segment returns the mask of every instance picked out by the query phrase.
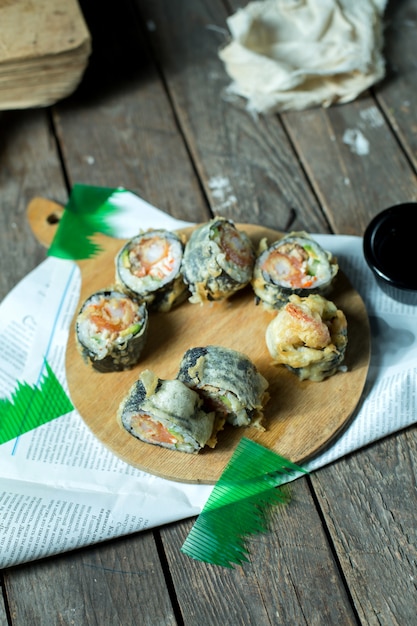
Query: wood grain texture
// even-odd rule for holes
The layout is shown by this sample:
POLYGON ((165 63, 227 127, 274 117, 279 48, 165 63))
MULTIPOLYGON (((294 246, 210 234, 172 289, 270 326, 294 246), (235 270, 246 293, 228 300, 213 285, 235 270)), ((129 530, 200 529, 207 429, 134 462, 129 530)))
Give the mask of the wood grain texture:
POLYGON ((114 188, 121 186, 134 192, 148 202, 174 216, 190 222, 203 221, 209 217, 209 212, 180 130, 155 62, 148 50, 143 34, 144 25, 139 22, 131 0, 120 0, 115 11, 113 2, 100 2, 100 20, 97 19, 97 5, 93 2, 83 2, 82 7, 94 41, 93 52, 80 89, 70 98, 55 109, 55 120, 70 181, 114 188))
MULTIPOLYGON (((369 329, 366 311, 362 300, 340 272, 331 297, 348 318, 349 340, 346 358, 347 372, 337 374, 319 383, 301 381, 285 368, 273 366, 264 339, 266 327, 274 315, 255 305, 253 291, 249 288, 227 301, 200 306, 185 303, 168 314, 151 315, 147 345, 137 367, 127 371, 99 374, 81 358, 72 326, 67 349, 66 372, 71 399, 81 416, 100 441, 121 458, 136 467, 165 478, 188 482, 214 483, 218 479, 242 436, 246 436, 299 464, 316 453, 346 425, 360 398, 365 381, 369 362, 369 329), (142 370, 149 369, 163 379, 175 378, 183 353, 192 346, 223 345, 247 354, 269 382, 270 399, 265 408, 265 432, 250 428, 226 428, 218 436, 216 449, 205 449, 197 455, 180 453, 141 442, 121 428, 116 420, 119 405, 142 370)), ((114 280, 114 259, 123 242, 102 237, 101 244, 106 250, 96 258, 79 262, 82 278, 80 304, 95 291, 110 286, 114 280)), ((279 237, 280 233, 252 225, 238 225, 250 235, 256 249, 261 238, 267 237, 270 243, 279 237)))
POLYGON ((14 624, 21 626, 29 624, 95 626, 109 624, 128 626, 153 626, 160 624, 171 626, 177 624, 153 537, 151 532, 142 532, 139 536, 107 543, 42 561, 34 565, 26 565, 15 570, 13 575, 6 578, 6 589, 14 624), (37 573, 35 579, 32 574, 35 567, 37 573))
POLYGON ((36 197, 29 202, 26 213, 29 224, 34 235, 40 244, 48 249, 51 244, 65 209, 62 205, 46 198, 36 197))
MULTIPOLYGON (((415 63, 417 51, 417 44, 415 33, 417 22, 417 8, 415 0, 404 0, 400 3, 388 3, 387 10, 386 29, 384 35, 384 46, 387 63, 387 75, 385 80, 374 88, 374 93, 377 101, 399 139, 402 148, 412 163, 415 170, 417 170, 417 111, 414 105, 417 97, 417 69, 415 63)), ((416 199, 417 193, 414 193, 408 200, 416 199)))
POLYGON ((275 116, 254 118, 243 109, 232 105, 223 94, 229 81, 218 55, 218 48, 227 41, 226 12, 221 1, 204 0, 197 3, 188 3, 181 0, 172 0, 168 3, 140 0, 136 2, 144 22, 155 25, 149 32, 149 38, 162 69, 174 107, 197 172, 210 204, 213 213, 232 218, 236 221, 261 224, 281 231, 305 229, 310 232, 328 232, 328 226, 315 197, 310 189, 297 156, 280 121, 275 116))
POLYGON ((20 112, 8 111, 0 114, 0 247, 1 253, 0 296, 1 300, 14 285, 45 258, 45 250, 33 236, 26 218, 27 206, 31 199, 47 188, 49 196, 65 203, 66 193, 62 172, 49 129, 47 116, 44 111, 39 110, 30 112, 24 111, 20 112))
POLYGON ((415 428, 410 428, 400 436, 390 437, 370 449, 361 451, 345 460, 343 466, 335 471, 326 468, 311 478, 322 506, 325 518, 333 536, 359 617, 364 624, 414 624, 417 613, 416 573, 417 553, 417 533, 415 519, 417 469, 415 461, 417 457, 417 434, 415 428))
MULTIPOLYGON (((2 594, 0 598, 0 626, 8 626, 7 614, 4 599, 2 594)), ((0 591, 3 591, 3 584, 1 584, 0 587, 0 591)))
POLYGON ((198 616, 204 614, 207 626, 216 626, 220 623, 232 625, 236 624, 331 625, 340 624, 352 626, 357 622, 319 515, 311 506, 311 495, 307 481, 299 480, 290 485, 291 505, 274 507, 269 517, 269 532, 251 538, 247 543, 249 563, 231 570, 192 561, 179 552, 181 546, 191 528, 192 522, 186 521, 162 529, 161 533, 177 596, 183 611, 185 624, 192 625, 198 622, 198 616), (215 596, 216 602, 210 601, 215 596))
POLYGON ((362 236, 369 221, 378 213, 391 205, 416 199, 415 177, 408 165, 406 156, 397 148, 397 140, 372 98, 364 95, 349 106, 337 106, 329 110, 316 110, 307 111, 301 116, 293 112, 283 115, 284 121, 301 157, 334 232, 346 234, 357 234, 362 236), (346 142, 346 135, 348 131, 359 133, 363 141, 368 143, 364 154, 356 154, 346 142), (389 160, 381 162, 381 154, 389 155, 389 160))

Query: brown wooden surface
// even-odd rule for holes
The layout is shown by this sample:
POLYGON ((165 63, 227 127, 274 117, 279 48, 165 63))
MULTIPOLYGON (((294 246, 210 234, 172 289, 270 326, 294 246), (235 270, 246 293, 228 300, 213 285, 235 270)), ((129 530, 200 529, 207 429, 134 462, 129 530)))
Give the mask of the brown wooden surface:
MULTIPOLYGON (((214 213, 284 231, 294 227, 316 232, 363 234, 364 226, 375 213, 392 203, 417 199, 417 68, 417 0, 389 3, 385 36, 388 78, 354 103, 328 109, 255 119, 221 99, 220 92, 228 83, 216 51, 224 40, 225 16, 242 3, 217 0, 121 0, 116 7, 106 0, 99 4, 85 0, 81 4, 95 44, 92 61, 81 87, 73 97, 50 110, 7 111, 0 114, 0 298, 45 257, 44 249, 34 238, 26 221, 26 207, 34 196, 44 196, 63 204, 73 182, 130 188, 146 200, 176 216, 202 222, 214 213), (345 128, 361 128, 371 144, 368 156, 353 155, 342 139, 345 128), (229 180, 231 191, 221 198, 212 185, 219 175, 229 180), (365 125, 370 110, 381 114, 377 126, 365 125)), ((417 614, 416 571, 416 429, 412 427, 355 453, 292 484, 291 505, 273 510, 271 532, 255 537, 250 544, 249 563, 230 571, 193 561, 179 552, 193 519, 2 572, 0 623, 10 626, 72 624, 175 625, 217 624, 363 624, 414 626, 417 614)))

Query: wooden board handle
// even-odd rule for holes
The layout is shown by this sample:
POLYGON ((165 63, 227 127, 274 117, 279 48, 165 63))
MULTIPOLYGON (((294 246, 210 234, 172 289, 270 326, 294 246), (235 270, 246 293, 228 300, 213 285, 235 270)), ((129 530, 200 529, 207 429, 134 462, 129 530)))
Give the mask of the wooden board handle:
POLYGON ((64 207, 56 202, 40 197, 35 197, 29 204, 27 208, 27 218, 32 231, 39 242, 47 248, 51 245, 53 239, 64 211, 64 207))

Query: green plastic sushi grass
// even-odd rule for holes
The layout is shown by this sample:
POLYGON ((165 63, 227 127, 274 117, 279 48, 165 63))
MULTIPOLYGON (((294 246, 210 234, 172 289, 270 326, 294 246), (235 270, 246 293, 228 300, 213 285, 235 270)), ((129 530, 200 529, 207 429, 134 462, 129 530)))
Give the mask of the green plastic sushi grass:
POLYGON ((49 364, 44 361, 45 371, 37 385, 31 385, 25 382, 18 381, 17 385, 10 398, 0 398, 0 444, 12 440, 29 431, 73 410, 73 406, 71 402, 49 364))
POLYGON ((291 477, 307 473, 307 471, 283 457, 253 441, 246 438, 242 438, 224 471, 212 491, 204 507, 181 548, 183 553, 194 559, 212 564, 231 568, 249 560, 246 543, 248 536, 268 531, 267 513, 273 505, 286 504, 290 501, 289 489, 280 486, 291 477))
POLYGON ((110 236, 114 235, 109 219, 111 215, 117 214, 119 207, 113 205, 111 200, 112 196, 117 189, 105 187, 98 187, 80 184, 75 184, 72 188, 71 193, 53 240, 48 252, 48 256, 74 260, 89 259, 100 253, 102 249, 94 240, 94 235, 100 233, 110 236))

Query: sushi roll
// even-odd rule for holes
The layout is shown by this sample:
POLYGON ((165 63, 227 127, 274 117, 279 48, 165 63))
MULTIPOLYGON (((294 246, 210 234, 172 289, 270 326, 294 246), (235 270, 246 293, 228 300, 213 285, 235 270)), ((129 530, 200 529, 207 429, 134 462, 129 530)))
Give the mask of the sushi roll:
POLYGON ((138 362, 146 340, 148 324, 148 312, 145 304, 140 303, 121 292, 114 290, 101 290, 92 294, 83 304, 77 316, 75 326, 77 343, 83 357, 91 362, 94 368, 101 372, 120 371, 131 367, 138 362))
POLYGON ((303 298, 296 295, 290 296, 288 303, 278 311, 276 316, 269 324, 266 331, 266 344, 275 364, 282 364, 298 375, 300 380, 321 381, 339 371, 343 362, 348 341, 347 334, 347 322, 344 313, 332 302, 316 293, 303 298))
POLYGON ((268 246, 266 239, 261 240, 259 253, 255 263, 252 282, 253 291, 267 309, 277 309, 287 302, 290 295, 295 294, 303 297, 313 293, 327 294, 338 271, 337 261, 330 252, 326 251, 305 232, 293 232, 268 246))
POLYGON ((191 292, 190 303, 201 303, 226 299, 249 283, 252 276, 255 254, 251 240, 245 232, 237 229, 233 222, 221 217, 217 217, 193 231, 185 247, 182 268, 183 277, 191 292))
POLYGON ((214 412, 208 412, 204 409, 202 400, 198 394, 176 379, 172 380, 162 380, 149 370, 145 370, 131 388, 128 394, 119 407, 118 418, 120 425, 132 435, 144 442, 188 453, 198 453, 204 446, 215 447, 217 432, 222 425, 218 421, 214 412))
POLYGON ((188 386, 195 390, 202 396, 209 407, 224 415, 226 421, 234 426, 253 426, 263 429, 263 409, 269 397, 267 392, 268 382, 258 371, 256 367, 247 356, 234 350, 219 346, 192 347, 183 356, 177 377, 188 386))
POLYGON ((189 294, 185 285, 180 271, 183 255, 184 245, 179 235, 174 232, 159 229, 144 232, 129 240, 118 253, 115 260, 116 268, 116 280, 123 290, 147 304, 150 309, 165 312, 169 311, 175 305, 185 300, 189 294))

